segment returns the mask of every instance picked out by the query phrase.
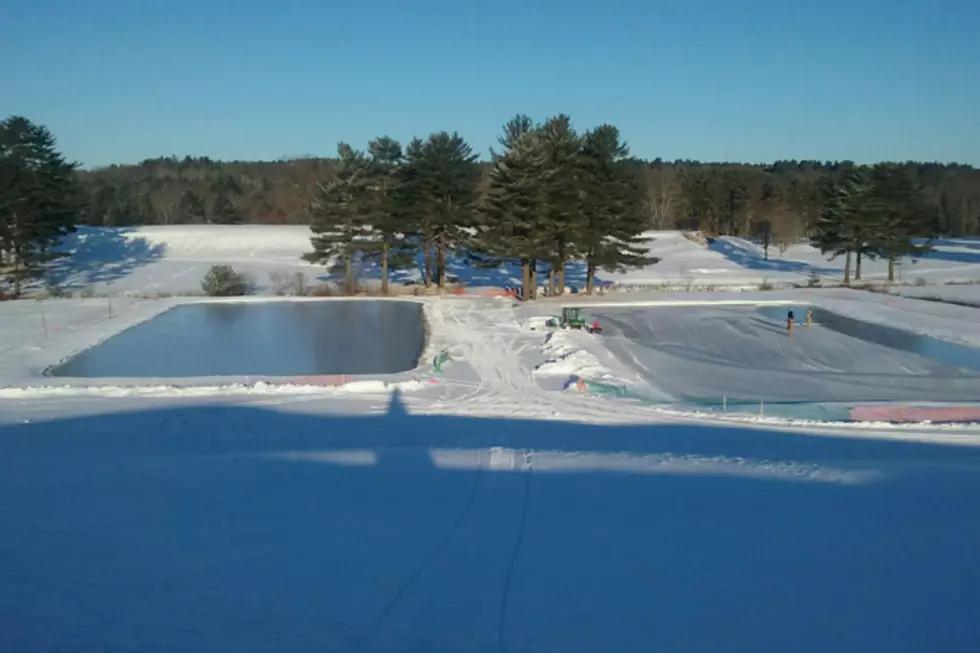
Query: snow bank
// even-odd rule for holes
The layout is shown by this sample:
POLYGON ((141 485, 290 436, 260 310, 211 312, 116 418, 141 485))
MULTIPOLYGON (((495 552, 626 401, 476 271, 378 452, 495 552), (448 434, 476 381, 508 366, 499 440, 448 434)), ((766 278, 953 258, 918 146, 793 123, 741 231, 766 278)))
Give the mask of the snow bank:
POLYGON ((152 397, 171 398, 192 397, 304 395, 328 397, 349 394, 387 394, 396 390, 409 392, 421 389, 426 385, 415 379, 406 381, 356 380, 336 385, 305 385, 259 381, 253 384, 240 384, 187 386, 171 385, 72 385, 56 386, 52 385, 0 388, 0 398, 17 400, 86 397, 152 397))

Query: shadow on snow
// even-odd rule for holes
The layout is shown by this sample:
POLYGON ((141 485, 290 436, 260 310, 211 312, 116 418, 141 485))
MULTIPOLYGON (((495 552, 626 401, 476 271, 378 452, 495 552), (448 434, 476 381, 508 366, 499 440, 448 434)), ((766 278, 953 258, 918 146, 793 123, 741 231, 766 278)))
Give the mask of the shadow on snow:
MULTIPOLYGON (((498 265, 485 264, 478 256, 463 250, 447 252, 446 268, 449 283, 461 283, 467 287, 482 288, 515 288, 520 286, 522 277, 521 266, 519 260, 504 260, 498 265)), ((414 256, 413 265, 402 268, 389 268, 389 279, 392 284, 410 285, 422 281, 424 274, 424 255, 420 252, 414 256)), ((584 290, 586 283, 586 265, 579 261, 570 261, 565 268, 565 286, 574 291, 584 290)), ((358 258, 355 268, 358 280, 377 281, 381 279, 381 267, 377 260, 358 258)), ((538 286, 547 286, 548 262, 538 261, 538 286)), ((322 282, 340 282, 343 278, 343 271, 332 271, 316 278, 322 282)), ((597 287, 610 284, 601 280, 602 272, 598 272, 596 283, 597 287)), ((433 256, 432 271, 435 276, 435 260, 433 256)))
POLYGON ((47 267, 45 277, 49 283, 78 287, 102 283, 110 283, 128 275, 138 268, 160 260, 165 255, 166 247, 163 243, 152 244, 143 237, 133 236, 134 230, 126 228, 101 228, 79 227, 77 232, 66 237, 58 249, 71 255, 67 257, 55 260, 47 267))
POLYGON ((715 238, 709 245, 709 249, 722 255, 732 262, 739 266, 750 270, 801 274, 830 275, 839 274, 841 269, 829 266, 819 266, 801 261, 787 260, 772 257, 778 255, 778 250, 774 247, 770 248, 770 259, 766 261, 761 252, 724 238, 715 238))
POLYGON ((0 426, 0 526, 5 534, 0 557, 0 609, 6 617, 0 637, 1 650, 282 651, 646 651, 650 650, 749 651, 972 651, 980 634, 980 564, 977 560, 980 451, 965 448, 687 425, 605 426, 499 419, 412 415, 394 394, 387 416, 330 416, 231 406, 184 406, 0 426), (853 483, 808 480, 807 471, 829 466, 843 471, 873 470, 875 478, 853 483), (661 456, 645 468, 587 465, 599 454, 629 458, 661 456), (775 473, 791 460, 799 478, 775 473))

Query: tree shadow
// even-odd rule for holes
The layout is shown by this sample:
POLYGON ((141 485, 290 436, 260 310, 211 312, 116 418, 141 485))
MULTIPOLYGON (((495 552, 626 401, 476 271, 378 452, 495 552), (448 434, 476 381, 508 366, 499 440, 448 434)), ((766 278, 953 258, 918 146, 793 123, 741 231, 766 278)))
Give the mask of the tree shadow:
MULTIPOLYGON (((506 259, 498 263, 489 261, 465 249, 447 252, 446 266, 447 282, 460 283, 467 287, 480 288, 517 288, 521 286, 522 275, 521 262, 515 259, 506 259)), ((391 284, 411 285, 420 283, 424 276, 424 255, 420 252, 414 256, 411 266, 388 269, 389 279, 391 284)), ((569 261, 565 269, 565 285, 572 292, 584 291, 586 284, 586 265, 579 261, 569 261)), ((379 261, 358 257, 354 264, 356 277, 360 280, 377 281, 381 279, 381 267, 379 261)), ((546 286, 549 264, 544 261, 538 261, 538 286, 546 286)), ((343 278, 343 272, 329 272, 316 278, 323 282, 340 282, 343 278)), ((595 283, 597 287, 612 285, 598 278, 595 283)), ((433 258, 431 271, 435 276, 435 262, 433 258)))
POLYGON ((78 288, 94 284, 113 282, 130 274, 137 269, 162 259, 166 252, 166 245, 162 243, 152 243, 142 236, 134 236, 135 230, 129 228, 89 227, 79 227, 76 232, 65 237, 58 249, 70 255, 56 260, 46 268, 46 278, 50 283, 78 288))
MULTIPOLYGON (((962 242, 955 242, 948 247, 954 247, 965 248, 978 251, 952 251, 948 249, 937 249, 921 254, 915 257, 924 260, 935 260, 952 262, 966 264, 980 264, 980 245, 967 245, 962 242)), ((933 242, 935 246, 941 247, 943 246, 933 242)))
POLYGON ((957 238, 940 238, 931 241, 931 244, 936 247, 957 248, 962 248, 976 250, 980 250, 980 237, 961 237, 957 238))
POLYGON ((767 260, 757 251, 739 243, 723 237, 712 239, 708 246, 710 250, 720 254, 737 265, 750 270, 802 274, 831 275, 840 273, 840 269, 828 266, 818 266, 806 262, 771 258, 767 260))

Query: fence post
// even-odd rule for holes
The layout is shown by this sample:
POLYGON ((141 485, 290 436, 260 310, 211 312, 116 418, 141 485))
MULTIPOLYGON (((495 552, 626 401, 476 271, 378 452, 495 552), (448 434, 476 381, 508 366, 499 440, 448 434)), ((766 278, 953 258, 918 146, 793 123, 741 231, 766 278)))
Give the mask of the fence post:
POLYGON ((722 405, 723 412, 727 412, 727 396, 723 396, 723 400, 722 405))
POLYGON ((760 402, 759 416, 762 417, 764 416, 764 403, 761 399, 760 402))

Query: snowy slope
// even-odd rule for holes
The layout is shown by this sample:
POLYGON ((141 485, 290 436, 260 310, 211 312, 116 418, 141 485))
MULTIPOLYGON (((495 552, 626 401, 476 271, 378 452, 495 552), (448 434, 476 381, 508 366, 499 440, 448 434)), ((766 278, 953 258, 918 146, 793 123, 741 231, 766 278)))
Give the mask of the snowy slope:
MULTIPOLYGON (((642 269, 606 276, 620 285, 680 284, 690 286, 758 285, 763 282, 776 283, 803 283, 813 275, 828 280, 839 280, 843 278, 845 260, 842 256, 832 261, 811 246, 802 243, 791 246, 781 255, 777 247, 770 247, 768 261, 761 246, 743 239, 732 237, 715 238, 710 245, 700 245, 687 239, 679 232, 649 232, 644 235, 650 239, 647 246, 651 255, 662 258, 661 263, 642 269)), ((935 251, 918 260, 903 260, 896 266, 896 281, 907 283, 922 281, 931 284, 959 281, 980 280, 980 246, 972 239, 945 239, 936 243, 935 251)), ((887 280, 887 261, 864 260, 862 264, 862 278, 868 280, 887 280)))
POLYGON ((63 249, 72 253, 72 257, 59 264, 50 276, 51 281, 78 289, 90 288, 97 295, 134 293, 139 295, 201 293, 200 282, 212 264, 229 264, 239 271, 249 273, 259 287, 267 290, 272 286, 268 276, 274 271, 303 272, 312 280, 326 272, 301 260, 300 256, 310 250, 310 230, 304 226, 190 226, 115 228, 81 228, 64 242, 63 249))
POLYGON ((896 287, 889 291, 895 294, 903 296, 936 301, 940 301, 980 307, 980 283, 956 285, 896 287))
MULTIPOLYGON (((54 267, 49 280, 79 290, 88 288, 96 294, 199 294, 201 280, 211 264, 225 263, 251 275, 260 292, 271 292, 271 272, 302 272, 313 284, 330 278, 324 267, 309 265, 299 258, 310 249, 310 232, 306 226, 247 226, 180 226, 125 228, 84 228, 65 241, 64 248, 75 255, 54 267)), ((829 280, 843 277, 843 258, 830 261, 809 245, 793 245, 782 256, 774 247, 767 262, 760 247, 742 239, 725 237, 705 246, 689 240, 679 231, 645 233, 647 253, 661 261, 645 268, 618 273, 599 272, 599 281, 628 286, 663 286, 684 288, 717 287, 756 287, 763 282, 804 284, 812 273, 829 280)), ((939 241, 935 252, 916 262, 906 261, 897 268, 897 281, 937 284, 946 282, 980 280, 980 245, 971 239, 939 241)), ((448 260, 448 273, 469 286, 508 286, 520 283, 520 267, 509 263, 497 268, 474 267, 462 253, 448 260)), ((580 289, 585 283, 585 266, 573 262, 568 266, 567 279, 569 286, 580 289)), ((879 281, 888 274, 885 262, 865 261, 864 278, 879 281)), ((380 276, 377 267, 367 261, 360 266, 361 278, 370 284, 380 276)), ((393 271, 396 284, 419 279, 419 269, 393 271)))

